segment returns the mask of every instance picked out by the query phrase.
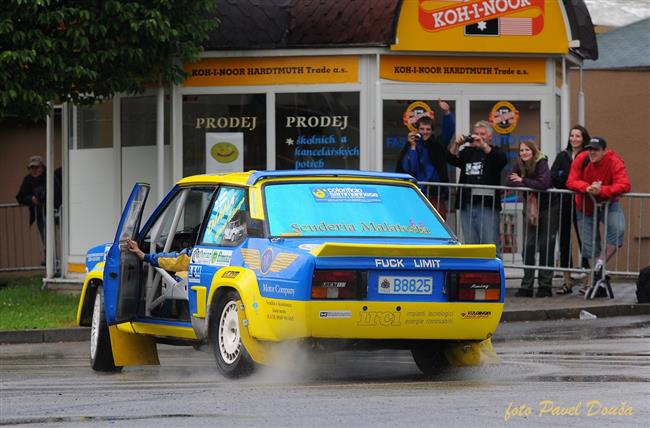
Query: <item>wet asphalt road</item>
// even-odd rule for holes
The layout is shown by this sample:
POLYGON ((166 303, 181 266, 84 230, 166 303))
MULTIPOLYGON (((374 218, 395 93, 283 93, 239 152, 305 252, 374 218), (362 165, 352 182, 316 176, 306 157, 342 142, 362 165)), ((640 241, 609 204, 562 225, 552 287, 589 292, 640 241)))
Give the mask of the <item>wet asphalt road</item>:
POLYGON ((169 427, 188 426, 342 427, 361 426, 505 426, 647 426, 650 419, 650 316, 609 318, 585 321, 573 320, 503 324, 493 342, 501 360, 500 364, 468 368, 453 368, 430 380, 421 377, 408 352, 394 351, 338 353, 313 364, 298 357, 290 362, 291 369, 266 369, 245 380, 227 381, 217 373, 211 353, 159 345, 161 366, 127 368, 117 374, 92 373, 88 364, 88 342, 0 346, 0 425, 169 427))

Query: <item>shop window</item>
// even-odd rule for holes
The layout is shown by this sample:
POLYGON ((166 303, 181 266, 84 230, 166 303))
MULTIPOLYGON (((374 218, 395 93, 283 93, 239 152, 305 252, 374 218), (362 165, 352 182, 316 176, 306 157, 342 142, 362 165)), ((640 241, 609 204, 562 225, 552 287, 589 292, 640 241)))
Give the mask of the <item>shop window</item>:
POLYGON ((276 94, 276 169, 360 169, 359 92, 338 92, 336 93, 314 93, 276 94))
POLYGON ((109 148, 113 146, 113 125, 112 114, 113 104, 111 100, 105 102, 96 104, 89 106, 81 106, 77 107, 77 131, 78 135, 77 144, 77 149, 109 148))
POLYGON ((487 120, 493 123, 493 145, 500 147, 506 154, 509 163, 503 171, 506 175, 518 157, 519 143, 528 140, 535 141, 539 148, 541 143, 540 112, 540 101, 519 101, 494 100, 490 101, 470 101, 470 121, 472 125, 481 120, 487 120))
MULTIPOLYGON (((434 118, 433 132, 437 140, 441 138, 443 119, 443 112, 438 105, 438 100, 384 100, 383 105, 383 171, 390 172, 396 171, 397 164, 399 155, 407 143, 407 136, 410 131, 409 126, 415 129, 415 122, 421 117, 426 116, 434 118)), ((451 113, 455 115, 455 102, 452 100, 444 100, 449 105, 451 113)), ((450 141, 440 141, 447 148, 450 141)))
POLYGON ((183 176, 207 173, 218 173, 266 169, 266 96, 262 94, 231 94, 227 95, 183 95, 183 176))
MULTIPOLYGON (((156 145, 157 121, 157 96, 154 95, 150 96, 128 97, 121 99, 121 147, 150 146, 156 145)), ((170 142, 169 134, 170 112, 170 104, 169 99, 166 95, 164 103, 164 120, 165 124, 164 137, 164 144, 168 145, 170 142)))

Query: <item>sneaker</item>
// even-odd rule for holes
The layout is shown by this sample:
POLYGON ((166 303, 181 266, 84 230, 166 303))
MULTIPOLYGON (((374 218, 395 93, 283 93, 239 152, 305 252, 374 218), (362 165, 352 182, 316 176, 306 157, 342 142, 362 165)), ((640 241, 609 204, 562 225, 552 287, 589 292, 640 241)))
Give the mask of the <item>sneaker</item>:
POLYGON ((539 298, 548 297, 552 297, 552 292, 550 287, 541 287, 537 289, 536 297, 539 298))
POLYGON ((519 288, 516 293, 515 296, 516 297, 533 297, 533 289, 521 288, 519 288))

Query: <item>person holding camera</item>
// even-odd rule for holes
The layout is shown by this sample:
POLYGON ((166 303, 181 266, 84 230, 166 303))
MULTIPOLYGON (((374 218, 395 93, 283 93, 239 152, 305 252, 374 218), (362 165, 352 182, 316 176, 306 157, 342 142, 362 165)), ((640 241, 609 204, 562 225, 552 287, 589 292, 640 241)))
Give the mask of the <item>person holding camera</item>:
MULTIPOLYGON (((448 103, 438 99, 438 106, 442 112, 442 127, 439 139, 434 134, 434 121, 429 117, 425 116, 420 118, 416 124, 416 131, 409 132, 406 143, 399 155, 395 172, 403 172, 411 175, 419 181, 449 183, 446 161, 446 146, 450 142, 455 131, 455 118, 448 103)), ((443 187, 436 186, 430 188, 428 194, 429 199, 444 219, 446 216, 446 200, 448 196, 448 190, 443 187)))
MULTIPOLYGON (((488 121, 479 121, 474 126, 472 135, 467 136, 461 135, 450 145, 447 155, 447 161, 461 170, 459 183, 478 186, 485 185, 499 185, 501 181, 501 173, 507 162, 505 153, 495 146, 491 145, 492 133, 492 127, 488 121)), ((501 204, 499 191, 479 187, 459 188, 460 195, 457 200, 465 242, 469 244, 492 243, 496 245, 497 257, 501 255, 501 248, 499 240, 499 227, 501 204)))

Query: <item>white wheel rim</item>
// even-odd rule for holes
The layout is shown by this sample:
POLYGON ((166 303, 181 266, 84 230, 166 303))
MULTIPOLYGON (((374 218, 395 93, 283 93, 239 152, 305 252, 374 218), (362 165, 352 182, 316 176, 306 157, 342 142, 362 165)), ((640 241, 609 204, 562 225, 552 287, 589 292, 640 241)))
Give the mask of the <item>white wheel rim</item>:
POLYGON ((91 326, 90 343, 90 350, 91 356, 93 359, 96 354, 99 332, 100 325, 101 307, 101 294, 100 296, 101 290, 97 290, 97 293, 94 304, 93 311, 91 326))
POLYGON ((219 351, 221 356, 225 363, 230 364, 234 363, 237 359, 240 353, 240 335, 238 323, 237 307, 236 302, 230 301, 225 306, 221 314, 219 325, 218 339, 219 351))

